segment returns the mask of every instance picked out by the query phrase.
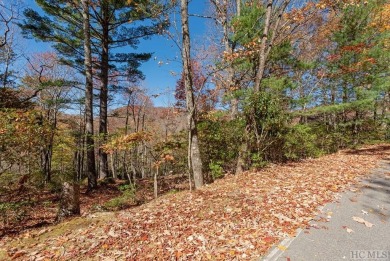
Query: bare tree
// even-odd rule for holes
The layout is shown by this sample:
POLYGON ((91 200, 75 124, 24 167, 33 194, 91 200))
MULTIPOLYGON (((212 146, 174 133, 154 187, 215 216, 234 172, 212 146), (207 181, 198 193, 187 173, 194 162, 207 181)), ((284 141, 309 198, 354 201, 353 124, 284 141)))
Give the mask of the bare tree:
POLYGON ((1 0, 0 5, 0 22, 2 25, 0 31, 0 47, 2 47, 6 45, 8 41, 12 23, 16 20, 19 15, 20 4, 19 1, 14 1, 13 3, 9 4, 5 4, 1 0))
POLYGON ((14 49, 15 47, 15 23, 19 16, 19 11, 21 6, 19 1, 13 1, 6 4, 4 2, 0 2, 0 63, 4 65, 2 72, 0 72, 1 81, 3 89, 8 86, 11 81, 10 77, 12 73, 10 69, 11 65, 15 60, 17 56, 14 49))
MULTIPOLYGON (((230 55, 234 51, 234 47, 236 43, 231 40, 229 36, 232 32, 230 28, 230 24, 231 20, 234 16, 239 16, 241 12, 241 0, 232 1, 230 0, 210 0, 215 10, 216 17, 215 21, 222 27, 222 41, 224 52, 230 55), (231 6, 235 3, 235 7, 231 6)), ((226 61, 225 70, 226 74, 223 78, 223 83, 224 87, 227 91, 231 91, 235 87, 234 66, 232 61, 226 61)), ((235 97, 233 97, 230 102, 230 108, 232 120, 236 117, 238 113, 238 99, 235 97)))

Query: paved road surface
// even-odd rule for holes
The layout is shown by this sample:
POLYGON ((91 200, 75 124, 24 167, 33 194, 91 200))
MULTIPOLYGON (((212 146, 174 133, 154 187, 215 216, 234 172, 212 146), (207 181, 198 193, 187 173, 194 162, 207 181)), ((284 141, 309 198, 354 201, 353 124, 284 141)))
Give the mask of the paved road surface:
POLYGON ((332 203, 325 206, 322 210, 321 217, 330 221, 312 221, 312 228, 300 231, 297 237, 285 240, 276 247, 262 260, 273 261, 322 261, 351 260, 390 261, 390 161, 384 161, 378 169, 374 170, 371 177, 360 184, 354 192, 348 192, 341 194, 338 202, 332 203), (368 227, 364 224, 356 222, 352 217, 358 217, 374 225, 372 227, 368 227), (284 248, 287 247, 286 251, 279 250, 284 248))

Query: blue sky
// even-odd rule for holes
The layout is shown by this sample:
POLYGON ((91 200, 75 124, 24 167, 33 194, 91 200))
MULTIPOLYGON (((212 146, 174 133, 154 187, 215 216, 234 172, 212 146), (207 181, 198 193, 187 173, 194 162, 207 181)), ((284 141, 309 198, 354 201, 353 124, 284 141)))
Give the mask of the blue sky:
MULTIPOLYGON (((153 56, 151 60, 143 64, 141 68, 146 77, 145 81, 140 85, 148 90, 148 94, 160 96, 153 98, 154 106, 167 106, 171 105, 175 102, 173 93, 175 88, 176 81, 181 70, 181 58, 180 51, 173 41, 166 36, 155 36, 148 40, 143 40, 136 50, 130 50, 128 51, 141 52, 152 52, 153 56)), ((190 30, 193 43, 194 42, 198 42, 206 32, 206 21, 204 18, 190 17, 190 30)), ((50 50, 50 44, 36 41, 32 39, 27 41, 25 52, 28 54, 32 54, 38 52, 44 52, 50 50)), ((195 0, 190 2, 189 7, 189 12, 193 14, 202 14, 205 12, 208 0, 195 0)), ((26 0, 25 5, 38 11, 40 11, 34 0, 26 0)), ((176 13, 176 20, 180 21, 180 16, 176 13)), ((172 29, 173 33, 176 30, 172 29)), ((178 24, 179 29, 180 24, 178 24)))

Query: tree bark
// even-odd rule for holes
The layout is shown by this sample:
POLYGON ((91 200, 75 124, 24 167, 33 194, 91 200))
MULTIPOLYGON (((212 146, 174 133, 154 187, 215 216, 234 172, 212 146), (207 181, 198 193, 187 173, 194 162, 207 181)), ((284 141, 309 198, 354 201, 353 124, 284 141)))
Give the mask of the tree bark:
POLYGON ((197 130, 196 112, 196 108, 192 86, 193 85, 191 72, 190 51, 190 39, 188 17, 188 0, 181 0, 181 9, 182 31, 182 56, 183 64, 184 80, 186 95, 186 102, 188 115, 187 116, 188 133, 189 137, 188 158, 189 169, 190 173, 193 173, 194 181, 195 185, 195 189, 200 188, 204 183, 203 179, 202 164, 202 159, 201 161, 199 146, 197 130))
POLYGON ((155 173, 154 174, 154 198, 157 199, 158 195, 158 180, 157 180, 159 173, 159 164, 157 164, 155 173))
POLYGON ((64 182, 62 187, 62 191, 60 204, 59 211, 57 216, 57 220, 61 220, 66 217, 77 215, 80 215, 80 205, 79 184, 78 184, 74 182, 70 183, 71 182, 64 182))
POLYGON ((255 93, 260 91, 260 84, 264 74, 266 59, 266 47, 270 25, 273 4, 273 0, 268 0, 267 3, 266 9, 266 13, 264 25, 263 34, 261 38, 261 41, 259 53, 259 66, 256 75, 254 89, 255 93))
MULTIPOLYGON (((107 130, 108 96, 108 83, 109 61, 109 16, 108 3, 104 0, 103 0, 101 9, 102 11, 102 44, 101 63, 101 67, 100 78, 102 83, 100 93, 100 103, 99 126, 99 133, 100 139, 102 144, 106 143, 107 139, 107 130)), ((108 157, 107 153, 103 150, 99 148, 99 177, 104 178, 108 177, 109 173, 108 168, 108 157)))
MULTIPOLYGON (((223 32, 223 40, 225 47, 225 51, 231 55, 233 51, 233 47, 229 39, 229 31, 228 10, 229 10, 228 5, 228 0, 223 0, 222 20, 223 32)), ((234 86, 234 69, 232 61, 228 66, 227 71, 227 79, 228 91, 231 91, 234 86)), ((231 112, 231 119, 235 119, 238 115, 238 107, 239 103, 238 98, 234 97, 233 97, 230 102, 231 112)), ((235 15, 239 16, 240 14, 240 1, 237 1, 237 14, 235 15)))
POLYGON ((88 179, 88 191, 92 190, 97 188, 97 179, 95 161, 94 144, 93 133, 94 135, 93 126, 93 88, 92 67, 91 44, 90 35, 89 12, 89 7, 88 0, 82 0, 83 10, 83 18, 84 40, 84 63, 86 75, 85 103, 85 116, 86 124, 85 128, 86 158, 86 171, 88 179))

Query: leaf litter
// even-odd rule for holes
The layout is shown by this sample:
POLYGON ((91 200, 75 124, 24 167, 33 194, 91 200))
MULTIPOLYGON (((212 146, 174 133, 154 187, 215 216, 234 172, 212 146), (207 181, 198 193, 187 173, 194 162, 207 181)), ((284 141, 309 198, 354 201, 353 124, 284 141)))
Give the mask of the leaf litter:
MULTIPOLYGON (((100 212, 92 217, 84 217, 79 220, 86 225, 79 225, 77 229, 72 228, 61 233, 56 233, 57 227, 52 228, 39 237, 40 230, 35 232, 34 240, 20 236, 14 237, 5 237, 0 240, 0 260, 2 248, 9 257, 19 261, 26 258, 25 253, 36 253, 36 259, 75 260, 113 259, 122 260, 251 260, 265 254, 272 246, 288 236, 294 236, 298 228, 305 228, 318 212, 320 207, 336 199, 337 192, 345 190, 369 174, 379 161, 390 155, 390 145, 377 145, 353 151, 349 150, 315 159, 309 159, 298 162, 272 166, 257 172, 248 172, 237 176, 229 175, 194 192, 186 191, 174 194, 165 195, 147 204, 129 210, 116 212, 102 220, 100 212)), ((353 219, 368 226, 372 224, 362 219, 353 219)))

